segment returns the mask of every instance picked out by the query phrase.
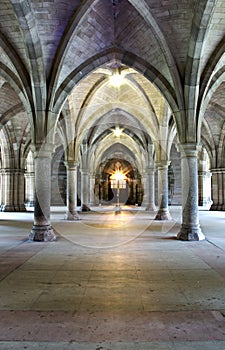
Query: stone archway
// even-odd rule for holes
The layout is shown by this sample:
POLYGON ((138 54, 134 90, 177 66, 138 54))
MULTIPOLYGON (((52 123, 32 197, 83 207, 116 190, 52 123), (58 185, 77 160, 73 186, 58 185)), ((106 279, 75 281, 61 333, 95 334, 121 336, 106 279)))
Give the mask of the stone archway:
POLYGON ((111 184, 110 177, 115 170, 115 164, 119 162, 121 171, 126 175, 126 187, 120 189, 120 203, 123 205, 141 205, 143 198, 143 188, 140 174, 137 169, 132 166, 127 160, 115 158, 111 158, 113 159, 108 159, 104 164, 99 165, 99 175, 96 179, 95 186, 96 192, 98 191, 99 196, 99 200, 101 204, 108 205, 116 205, 116 190, 111 184), (136 190, 137 185, 139 190, 137 197, 136 190))

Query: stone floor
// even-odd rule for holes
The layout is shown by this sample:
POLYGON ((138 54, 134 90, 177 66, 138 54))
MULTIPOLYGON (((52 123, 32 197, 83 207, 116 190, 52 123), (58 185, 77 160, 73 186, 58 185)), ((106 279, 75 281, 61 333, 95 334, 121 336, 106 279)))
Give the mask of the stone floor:
POLYGON ((124 207, 122 213, 116 214, 112 208, 94 208, 93 212, 81 214, 81 221, 71 222, 63 220, 64 208, 52 208, 52 224, 57 234, 57 241, 52 243, 36 243, 28 241, 27 237, 32 226, 33 213, 0 213, 0 349, 62 350, 119 350, 123 349, 174 350, 225 350, 225 212, 200 211, 200 223, 207 240, 198 242, 183 242, 176 239, 181 219, 181 208, 171 207, 173 221, 167 222, 153 221, 154 215, 139 208, 134 210, 124 207))

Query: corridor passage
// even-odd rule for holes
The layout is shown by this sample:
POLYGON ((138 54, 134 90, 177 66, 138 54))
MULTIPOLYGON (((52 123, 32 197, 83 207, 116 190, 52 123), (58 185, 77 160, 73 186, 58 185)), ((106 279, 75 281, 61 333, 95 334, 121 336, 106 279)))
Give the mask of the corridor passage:
POLYGON ((33 213, 0 213, 0 349, 59 350, 122 350, 148 350, 225 350, 225 344, 225 212, 200 211, 200 223, 207 240, 196 242, 183 242, 176 239, 181 220, 181 207, 171 207, 172 221, 154 221, 154 215, 140 208, 135 209, 125 208, 117 215, 113 209, 103 208, 80 214, 82 220, 75 222, 63 220, 65 208, 52 208, 51 221, 57 236, 57 242, 32 242, 27 239, 32 225, 33 213))

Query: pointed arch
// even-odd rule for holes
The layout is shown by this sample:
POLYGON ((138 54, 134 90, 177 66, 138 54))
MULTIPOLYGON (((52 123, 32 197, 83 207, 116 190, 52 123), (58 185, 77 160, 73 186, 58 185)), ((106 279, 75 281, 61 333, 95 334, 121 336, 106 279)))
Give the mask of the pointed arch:
POLYGON ((112 60, 116 59, 120 61, 127 66, 134 69, 144 76, 160 90, 162 94, 168 102, 174 112, 179 110, 177 101, 176 92, 170 84, 162 75, 162 74, 147 62, 132 53, 116 48, 114 49, 110 49, 100 53, 89 59, 84 63, 78 67, 63 81, 61 85, 58 89, 55 98, 53 109, 55 113, 59 113, 66 99, 78 82, 85 77, 95 69, 112 60))

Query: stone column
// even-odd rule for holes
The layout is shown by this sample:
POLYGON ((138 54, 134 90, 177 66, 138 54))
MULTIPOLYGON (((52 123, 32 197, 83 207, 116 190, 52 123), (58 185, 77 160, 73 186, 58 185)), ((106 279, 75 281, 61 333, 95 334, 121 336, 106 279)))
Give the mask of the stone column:
POLYGON ((13 175, 12 170, 8 169, 1 169, 1 211, 8 212, 12 212, 14 211, 13 198, 13 175))
POLYGON ((144 192, 145 194, 145 200, 146 210, 149 211, 154 211, 156 210, 155 201, 155 172, 154 168, 150 168, 146 170, 146 174, 145 175, 146 177, 145 182, 146 180, 144 192))
POLYGON ((143 189, 144 193, 143 196, 142 207, 147 207, 149 200, 149 184, 147 171, 145 171, 142 176, 143 182, 143 189))
POLYGON ((96 205, 95 190, 95 175, 94 173, 90 175, 90 206, 94 206, 96 205))
POLYGON ((165 161, 161 161, 161 162, 157 164, 158 174, 158 205, 159 207, 157 215, 156 214, 155 220, 171 220, 171 216, 169 212, 168 203, 168 167, 170 163, 171 162, 165 161))
POLYGON ((197 145, 191 144, 184 144, 180 146, 181 154, 181 166, 182 188, 182 223, 180 231, 177 236, 178 239, 188 241, 194 241, 206 239, 201 230, 199 223, 198 206, 198 149, 197 145))
POLYGON ((22 212, 26 211, 25 202, 25 170, 23 169, 17 169, 14 174, 14 201, 15 211, 22 211, 22 212))
POLYGON ((35 241, 52 241, 57 240, 53 229, 50 223, 50 212, 51 190, 51 167, 52 145, 45 144, 39 151, 34 151, 34 161, 35 183, 35 196, 34 219, 34 224, 29 236, 29 239, 35 241))
POLYGON ((138 195, 137 190, 139 193, 138 181, 135 177, 133 180, 133 197, 135 205, 138 206, 138 195))
POLYGON ((210 171, 199 171, 198 174, 198 181, 199 199, 199 206, 210 207, 212 202, 211 199, 211 175, 210 171))
POLYGON ((67 204, 67 211, 64 218, 67 220, 74 220, 72 221, 80 220, 80 218, 77 211, 77 163, 73 161, 67 161, 66 160, 65 165, 67 169, 67 198, 66 196, 67 204))
POLYGON ((25 175, 25 203, 27 207, 33 207, 34 205, 34 201, 35 183, 34 185, 35 179, 34 172, 26 172, 25 175))
POLYGON ((2 199, 1 206, 1 211, 8 212, 22 212, 26 211, 25 204, 25 184, 24 169, 1 169, 1 194, 2 192, 1 201, 2 199))
POLYGON ((98 173, 96 176, 95 188, 96 198, 95 196, 96 200, 96 204, 98 205, 101 205, 100 196, 101 195, 100 191, 101 185, 100 186, 101 181, 100 176, 98 173))
POLYGON ((89 195, 90 191, 89 180, 89 173, 87 170, 81 169, 81 209, 83 212, 90 211, 89 202, 89 195))
POLYGON ((224 190, 225 186, 225 169, 223 168, 218 168, 216 169, 211 169, 212 177, 212 201, 213 203, 210 209, 210 210, 217 211, 221 211, 225 210, 225 194, 224 190))
POLYGON ((211 174, 209 170, 209 165, 207 153, 204 147, 203 147, 199 150, 198 157, 198 193, 199 197, 198 198, 198 202, 199 206, 203 206, 209 208, 210 208, 211 204, 212 204, 211 197, 211 174))

